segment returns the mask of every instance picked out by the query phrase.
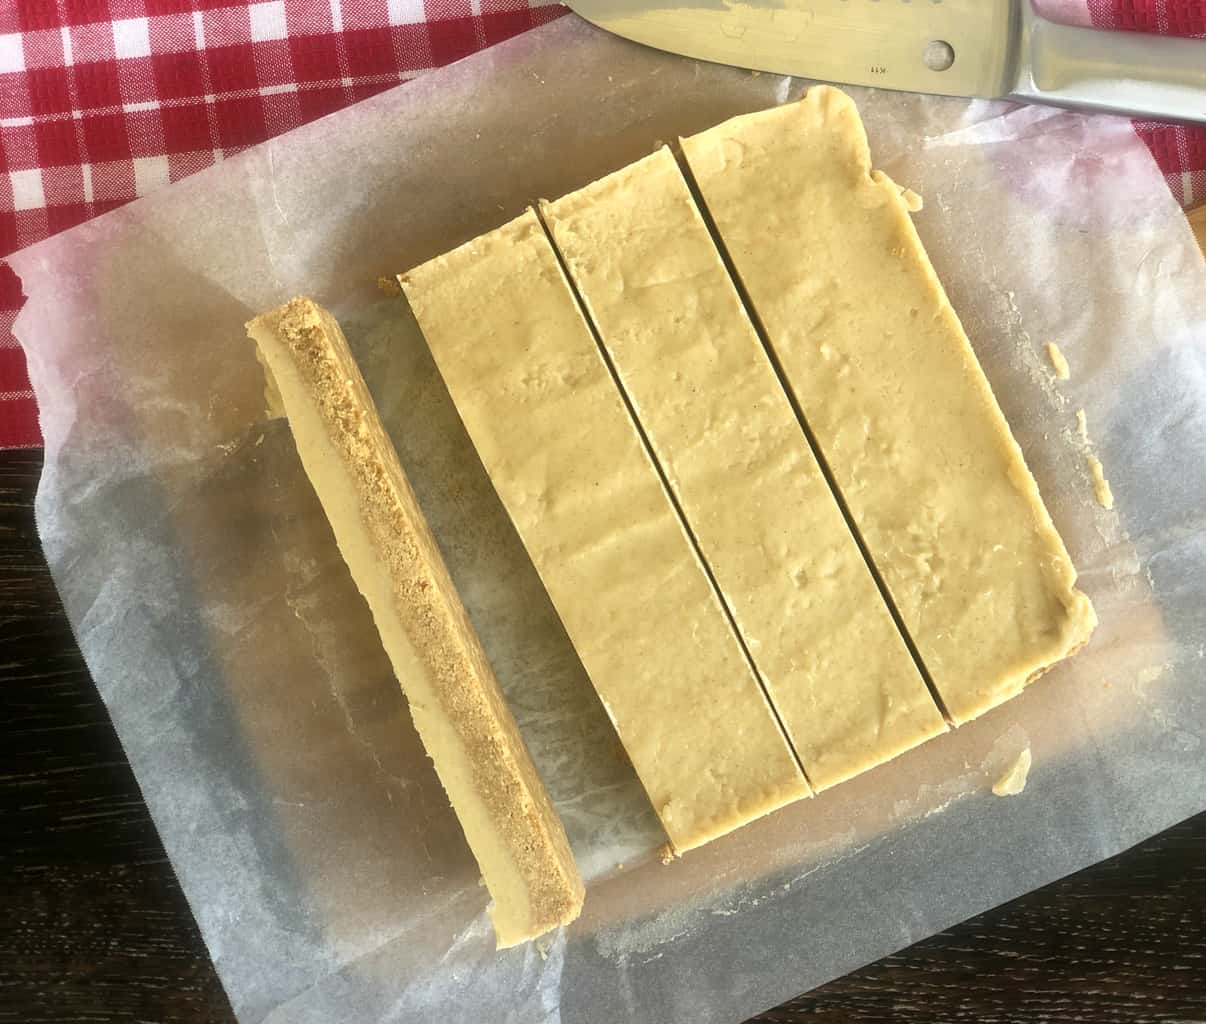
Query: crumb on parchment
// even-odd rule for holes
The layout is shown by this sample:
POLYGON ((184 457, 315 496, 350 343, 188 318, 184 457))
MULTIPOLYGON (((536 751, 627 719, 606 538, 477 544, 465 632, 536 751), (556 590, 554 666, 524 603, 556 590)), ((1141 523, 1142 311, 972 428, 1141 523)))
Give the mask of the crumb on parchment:
POLYGON ((1046 345, 1048 357, 1057 378, 1062 381, 1070 380, 1070 367, 1068 361, 1055 341, 1048 341, 1046 345))
POLYGON ((1076 411, 1077 432, 1084 451, 1086 462, 1093 484, 1095 498, 1100 506, 1108 511, 1114 508, 1115 500, 1101 460, 1092 450, 1087 423, 1087 416, 1083 408, 1076 411))
POLYGON ((1086 457, 1093 480, 1096 499, 1099 505, 1106 510, 1112 510, 1115 504, 1111 486, 1105 475, 1103 466, 1099 458, 1089 453, 1086 457))
POLYGON ((995 796, 1002 797, 1016 796, 1023 792, 1027 782, 1028 774, 1032 764, 1032 755, 1029 745, 1023 749, 1007 771, 992 787, 992 792, 995 796))

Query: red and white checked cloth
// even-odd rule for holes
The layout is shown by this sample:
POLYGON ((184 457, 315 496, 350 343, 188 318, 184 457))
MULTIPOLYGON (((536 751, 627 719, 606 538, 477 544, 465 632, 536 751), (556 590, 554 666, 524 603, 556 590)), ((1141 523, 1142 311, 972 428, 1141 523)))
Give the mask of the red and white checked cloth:
MULTIPOLYGON (((40 442, 35 402, 11 326, 22 303, 19 282, 2 257, 211 164, 232 153, 559 16, 565 9, 547 0, 31 0, 0 0, 0 447, 37 446, 40 442)), ((1206 37, 1206 0, 1087 0, 1093 20, 1102 26, 1206 37)), ((1178 198, 1187 205, 1206 198, 1206 130, 1138 125, 1178 198)))

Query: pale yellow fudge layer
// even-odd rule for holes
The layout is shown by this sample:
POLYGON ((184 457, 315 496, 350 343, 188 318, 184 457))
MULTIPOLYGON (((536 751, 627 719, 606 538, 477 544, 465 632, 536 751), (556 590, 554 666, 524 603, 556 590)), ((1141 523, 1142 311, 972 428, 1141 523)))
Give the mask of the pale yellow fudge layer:
POLYGON ((548 797, 449 576, 437 546, 335 319, 309 299, 300 298, 247 324, 268 377, 273 406, 287 415, 303 466, 316 491, 353 578, 368 603, 386 651, 408 701, 415 725, 461 824, 493 901, 491 915, 500 949, 527 940, 578 917, 585 892, 560 820, 548 797))
POLYGON ((886 605, 836 502, 671 153, 665 149, 541 209, 543 216, 713 574, 812 785, 819 790, 839 783, 946 730, 946 725, 886 605))
POLYGON ((642 442, 535 214, 529 211, 514 221, 399 278, 468 432, 540 575, 676 851, 686 851, 808 793, 808 786, 642 442))
POLYGON ((968 340, 919 241, 900 188, 871 167, 867 138, 853 102, 836 88, 816 87, 797 103, 731 120, 682 142, 684 154, 718 231, 845 500, 941 698, 954 721, 963 723, 1017 694, 1031 679, 1085 643, 1097 622, 1092 605, 1075 586, 1076 573, 968 340))

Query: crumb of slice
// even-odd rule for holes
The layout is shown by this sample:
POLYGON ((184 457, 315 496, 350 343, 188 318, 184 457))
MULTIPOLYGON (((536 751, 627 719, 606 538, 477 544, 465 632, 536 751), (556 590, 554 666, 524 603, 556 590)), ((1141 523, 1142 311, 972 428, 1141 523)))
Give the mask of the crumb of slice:
POLYGON ((376 283, 377 287, 380 293, 386 297, 395 298, 402 296, 402 289, 396 278, 384 276, 378 276, 376 283))
POLYGON ((1047 341, 1046 346, 1048 356, 1056 376, 1059 380, 1066 381, 1070 379, 1070 368, 1069 363, 1057 344, 1053 341, 1047 341))
POLYGON ((1103 466, 1099 458, 1092 454, 1087 454, 1086 459, 1093 478, 1095 496, 1099 505, 1106 510, 1112 510, 1114 506, 1114 498, 1110 484, 1105 475, 1103 466))
POLYGON ((1095 497, 1099 505, 1106 510, 1113 510, 1115 502, 1111 487, 1105 475, 1103 464, 1097 455, 1093 453, 1087 423, 1087 416, 1083 408, 1076 411, 1077 431, 1093 483, 1095 497))
POLYGON ((992 786, 992 792, 995 796, 1002 797, 1016 796, 1023 792, 1027 782, 1028 774, 1032 764, 1032 754, 1028 745, 1020 753, 1006 773, 992 786))

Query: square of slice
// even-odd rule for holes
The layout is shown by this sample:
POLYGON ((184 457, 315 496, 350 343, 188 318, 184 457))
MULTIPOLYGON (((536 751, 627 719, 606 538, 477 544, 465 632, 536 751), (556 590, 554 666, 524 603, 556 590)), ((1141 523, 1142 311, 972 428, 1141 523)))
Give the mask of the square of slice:
POLYGON ((468 433, 541 578, 676 851, 687 851, 810 792, 716 593, 668 496, 535 213, 530 211, 504 226, 399 277, 468 433))
POLYGON ((1030 680, 1086 643, 1097 621, 1091 604, 1075 586, 1076 572, 974 353, 920 242, 900 187, 872 168, 866 135, 854 103, 838 89, 816 86, 799 102, 733 119, 682 142, 686 160, 717 230, 848 509, 952 721, 962 724, 1017 694, 1030 680))
POLYGON ((563 829, 450 578, 441 555, 338 324, 329 313, 307 298, 298 298, 246 325, 268 377, 271 407, 286 414, 304 470, 313 485, 355 583, 366 599, 388 656, 409 703, 414 723, 460 822, 494 903, 491 912, 499 948, 517 945, 579 916, 585 891, 563 829))
POLYGON ((945 731, 947 727, 878 589, 672 155, 666 148, 541 209, 545 222, 721 592, 810 782, 817 791, 833 786, 945 731))

